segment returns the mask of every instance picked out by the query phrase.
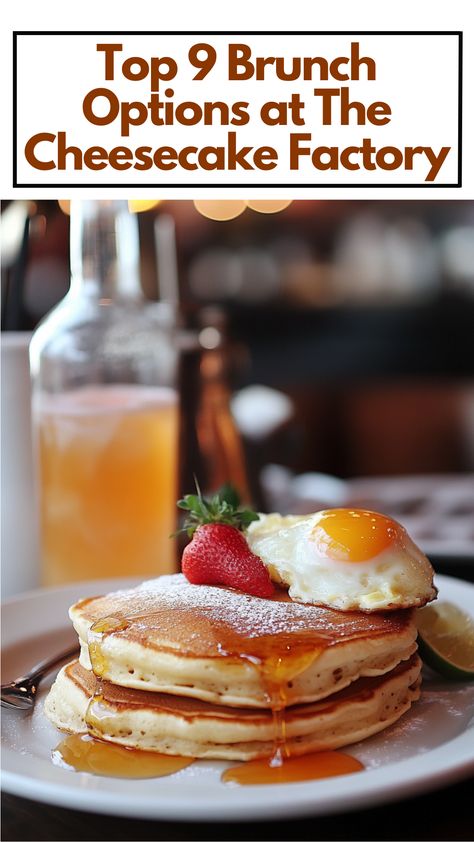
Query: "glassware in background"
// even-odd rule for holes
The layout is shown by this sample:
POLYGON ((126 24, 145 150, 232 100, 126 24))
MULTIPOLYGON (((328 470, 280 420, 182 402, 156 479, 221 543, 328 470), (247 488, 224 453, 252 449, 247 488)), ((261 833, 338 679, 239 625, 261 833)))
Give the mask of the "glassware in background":
POLYGON ((137 218, 129 213, 126 201, 87 201, 71 203, 71 288, 66 296, 38 327, 31 342, 30 357, 33 380, 33 416, 38 464, 42 576, 45 585, 106 576, 157 575, 175 568, 175 543, 169 536, 175 531, 178 451, 178 405, 176 387, 177 354, 174 331, 174 311, 166 304, 147 301, 142 294, 139 273, 139 247, 137 218))
POLYGON ((1 530, 1 584, 2 600, 38 585, 38 550, 33 457, 31 443, 31 400, 28 352, 31 333, 22 331, 6 331, 1 334, 1 530))

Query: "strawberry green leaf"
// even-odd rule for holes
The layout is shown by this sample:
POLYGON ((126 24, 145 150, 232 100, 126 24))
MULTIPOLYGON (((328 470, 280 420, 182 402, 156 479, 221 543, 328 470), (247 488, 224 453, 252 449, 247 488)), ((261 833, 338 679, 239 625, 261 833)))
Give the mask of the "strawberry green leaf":
POLYGON ((230 525, 242 531, 253 521, 259 519, 259 515, 255 512, 240 505, 240 498, 235 488, 229 484, 225 485, 209 499, 203 497, 196 482, 198 493, 186 495, 177 502, 177 506, 188 513, 182 528, 177 533, 186 532, 191 538, 198 526, 208 523, 217 523, 230 525))

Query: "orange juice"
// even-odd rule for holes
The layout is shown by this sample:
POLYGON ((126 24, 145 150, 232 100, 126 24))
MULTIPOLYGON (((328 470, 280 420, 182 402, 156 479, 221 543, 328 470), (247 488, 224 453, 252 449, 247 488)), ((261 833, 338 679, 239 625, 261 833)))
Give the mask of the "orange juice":
POLYGON ((49 585, 89 578, 142 575, 151 577, 175 570, 175 541, 169 537, 176 527, 177 450, 178 414, 176 394, 172 389, 112 385, 82 388, 57 395, 39 397, 34 411, 39 469, 39 495, 43 573, 43 584, 49 585))

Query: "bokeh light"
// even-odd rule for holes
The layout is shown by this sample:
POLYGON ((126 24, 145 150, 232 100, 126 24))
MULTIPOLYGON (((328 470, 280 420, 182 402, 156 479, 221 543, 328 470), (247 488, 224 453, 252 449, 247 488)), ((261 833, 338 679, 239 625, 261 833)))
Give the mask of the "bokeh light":
POLYGON ((129 209, 131 213, 139 213, 147 211, 153 208, 159 204, 161 200, 128 200, 129 209))
POLYGON ((66 215, 70 215, 70 200, 58 199, 58 204, 61 209, 66 215))
MULTIPOLYGON (((131 213, 140 213, 151 209, 160 203, 161 200, 128 200, 129 209, 131 213)), ((59 199, 58 202, 59 206, 64 213, 68 215, 70 214, 70 200, 59 199)))
POLYGON ((268 200, 251 200, 247 201, 247 206, 253 210, 260 213, 268 214, 280 212, 286 208, 291 204, 292 200, 275 200, 272 199, 268 200))
POLYGON ((195 200, 193 204, 198 212, 202 215, 212 220, 219 221, 226 221, 237 217, 246 209, 247 203, 242 200, 195 200))

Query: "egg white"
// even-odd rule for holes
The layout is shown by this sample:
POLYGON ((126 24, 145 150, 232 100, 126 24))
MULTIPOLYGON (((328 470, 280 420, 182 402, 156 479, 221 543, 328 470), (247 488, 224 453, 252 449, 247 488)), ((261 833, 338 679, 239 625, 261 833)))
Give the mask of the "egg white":
POLYGON ((436 597, 436 590, 433 585, 433 569, 428 559, 411 539, 403 528, 397 524, 397 537, 384 551, 363 562, 334 561, 318 552, 315 541, 311 539, 311 534, 322 513, 301 516, 295 515, 284 516, 275 513, 267 515, 260 515, 260 519, 250 524, 247 534, 247 540, 252 551, 261 558, 268 570, 273 581, 288 587, 291 599, 327 606, 341 610, 382 611, 423 605, 436 597))

